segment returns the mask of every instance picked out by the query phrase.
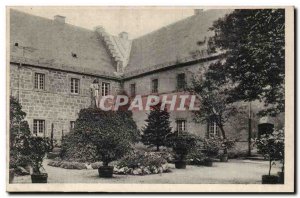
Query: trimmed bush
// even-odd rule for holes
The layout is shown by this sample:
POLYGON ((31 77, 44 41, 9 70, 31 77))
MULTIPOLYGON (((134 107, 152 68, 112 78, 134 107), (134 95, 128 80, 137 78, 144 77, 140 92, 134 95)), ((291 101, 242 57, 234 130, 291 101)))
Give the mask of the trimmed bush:
POLYGON ((217 157, 219 154, 220 146, 220 142, 218 138, 210 138, 208 139, 204 139, 203 144, 204 142, 204 147, 203 151, 206 157, 210 158, 217 157))
POLYGON ((65 136, 62 142, 60 156, 63 160, 69 161, 80 162, 88 162, 92 163, 98 161, 98 157, 96 151, 96 147, 92 145, 92 144, 85 141, 84 140, 82 134, 71 131, 70 133, 65 136))
POLYGON ((203 161, 204 162, 206 157, 204 153, 203 152, 203 140, 202 142, 199 138, 196 143, 194 148, 191 150, 187 156, 187 160, 188 164, 193 165, 203 165, 203 161))
POLYGON ((128 111, 103 111, 100 109, 89 108, 80 110, 79 116, 75 123, 75 127, 73 131, 63 140, 61 157, 65 160, 83 162, 93 162, 102 161, 104 166, 106 166, 111 162, 119 159, 128 153, 132 150, 132 145, 139 140, 139 133, 136 124, 132 118, 132 113, 128 111))
POLYGON ((122 158, 119 162, 115 167, 114 172, 116 174, 128 174, 137 175, 156 174, 166 172, 170 172, 167 161, 158 153, 156 152, 144 152, 136 151, 138 152, 133 152, 133 153, 122 158))
POLYGON ((194 149, 197 144, 197 142, 198 138, 194 135, 187 133, 188 132, 178 134, 176 131, 173 135, 168 138, 168 142, 170 146, 171 147, 172 147, 175 153, 175 161, 185 161, 188 154, 194 149))

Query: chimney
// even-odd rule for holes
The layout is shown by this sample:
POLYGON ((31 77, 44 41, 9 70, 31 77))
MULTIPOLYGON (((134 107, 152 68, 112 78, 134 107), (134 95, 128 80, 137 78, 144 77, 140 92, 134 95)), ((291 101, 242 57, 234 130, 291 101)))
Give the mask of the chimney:
POLYGON ((203 9, 194 9, 194 15, 198 15, 202 13, 203 11, 203 9))
POLYGON ((65 18, 67 17, 59 15, 55 15, 54 17, 54 21, 61 23, 65 23, 65 18))
POLYGON ((126 32, 122 32, 120 33, 119 34, 119 38, 123 39, 128 40, 129 34, 126 32))

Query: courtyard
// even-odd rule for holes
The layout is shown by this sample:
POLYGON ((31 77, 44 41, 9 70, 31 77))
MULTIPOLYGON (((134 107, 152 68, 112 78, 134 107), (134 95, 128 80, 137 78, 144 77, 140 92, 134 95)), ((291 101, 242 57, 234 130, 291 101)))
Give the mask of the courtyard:
MULTIPOLYGON (((44 167, 48 175, 48 183, 135 183, 146 184, 150 183, 173 184, 261 184, 261 177, 268 173, 268 161, 234 159, 230 159, 228 163, 214 162, 213 167, 197 166, 189 166, 185 169, 175 169, 174 164, 169 164, 172 172, 168 173, 141 176, 125 175, 114 175, 114 177, 109 179, 99 178, 97 169, 80 170, 66 169, 49 166, 47 164, 50 160, 44 160, 44 167)), ((31 183, 31 179, 29 175, 27 176, 16 176, 13 183, 31 183)), ((272 169, 272 173, 275 174, 280 170, 280 164, 276 163, 272 169)))

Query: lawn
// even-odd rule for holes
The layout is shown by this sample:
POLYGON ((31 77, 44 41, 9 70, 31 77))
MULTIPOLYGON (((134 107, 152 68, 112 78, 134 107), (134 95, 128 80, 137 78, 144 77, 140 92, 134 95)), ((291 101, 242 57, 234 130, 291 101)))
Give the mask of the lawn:
MULTIPOLYGON (((173 172, 167 173, 141 176, 123 175, 114 175, 112 179, 98 178, 98 171, 90 169, 86 170, 75 170, 59 168, 46 165, 49 160, 44 160, 45 169, 49 176, 48 179, 48 183, 147 183, 180 184, 253 184, 257 184, 261 183, 261 176, 268 173, 268 161, 236 160, 231 160, 227 163, 217 162, 214 163, 213 167, 195 166, 189 166, 185 169, 175 169, 174 164, 170 164, 171 170, 173 172)), ((31 183, 30 176, 16 176, 13 183, 31 183)), ((275 174, 279 171, 279 164, 272 168, 272 173, 275 174)))

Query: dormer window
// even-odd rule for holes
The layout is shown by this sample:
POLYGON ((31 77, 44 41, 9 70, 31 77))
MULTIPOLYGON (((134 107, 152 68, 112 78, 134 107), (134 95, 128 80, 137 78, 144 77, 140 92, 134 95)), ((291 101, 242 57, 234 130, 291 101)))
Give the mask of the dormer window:
POLYGON ((71 53, 73 58, 77 58, 77 54, 75 53, 71 53))

